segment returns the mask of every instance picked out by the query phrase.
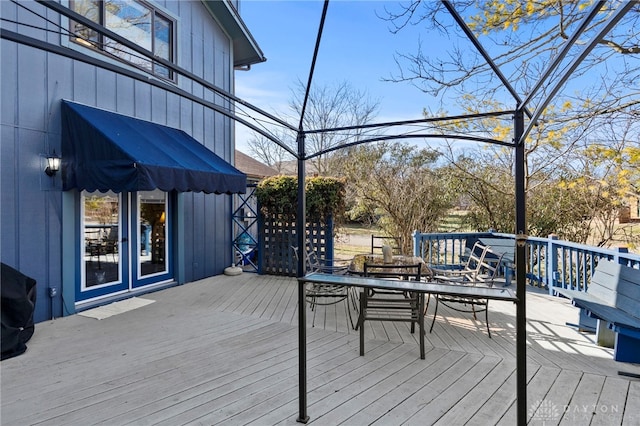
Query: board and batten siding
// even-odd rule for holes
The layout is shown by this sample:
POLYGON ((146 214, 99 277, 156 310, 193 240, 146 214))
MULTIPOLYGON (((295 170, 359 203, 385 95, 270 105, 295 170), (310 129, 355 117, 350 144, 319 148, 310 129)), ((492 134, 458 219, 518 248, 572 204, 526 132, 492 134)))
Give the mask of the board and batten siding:
MULTIPOLYGON (((70 249, 78 245, 77 229, 80 198, 76 191, 62 193, 60 172, 53 180, 44 174, 45 153, 61 152, 61 120, 60 101, 64 99, 112 111, 183 130, 225 160, 233 163, 234 133, 232 120, 188 99, 116 72, 2 38, 0 46, 2 56, 1 85, 2 100, 0 112, 1 142, 0 181, 1 189, 0 260, 37 280, 36 322, 73 313, 74 275, 65 270, 70 249), (49 298, 49 287, 58 289, 57 296, 49 298)), ((187 282, 221 273, 232 261, 231 196, 196 193, 180 193, 178 197, 178 227, 175 278, 187 282)), ((176 64, 229 92, 233 91, 232 45, 229 38, 200 1, 151 2, 176 19, 176 64)), ((2 28, 54 45, 72 48, 108 62, 106 57, 71 44, 55 25, 11 2, 1 1, 2 28), (16 21, 28 25, 20 25, 7 21, 16 21)), ((201 85, 179 75, 175 86, 203 99, 221 104, 223 100, 201 85)), ((66 29, 67 19, 33 1, 24 1, 20 4, 66 29)), ((131 70, 123 64, 112 60, 110 63, 131 70)))

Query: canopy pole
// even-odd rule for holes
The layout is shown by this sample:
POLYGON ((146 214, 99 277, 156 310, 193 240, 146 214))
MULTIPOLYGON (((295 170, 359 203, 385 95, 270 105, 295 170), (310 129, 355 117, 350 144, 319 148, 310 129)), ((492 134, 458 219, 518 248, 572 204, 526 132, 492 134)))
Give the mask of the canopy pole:
MULTIPOLYGON (((306 89, 304 100, 302 105, 297 135, 298 191, 298 199, 296 223, 296 228, 298 244, 298 261, 297 274, 299 278, 304 276, 306 272, 306 260, 307 256, 306 249, 306 223, 305 166, 306 156, 305 147, 304 119, 306 107, 310 94, 313 76, 319 50, 320 43, 328 8, 329 0, 325 0, 322 13, 306 89)), ((306 335, 306 283, 298 280, 298 292, 299 364, 299 415, 296 421, 302 423, 306 423, 310 420, 307 411, 307 378, 306 335)))
POLYGON ((516 268, 516 293, 517 297, 516 308, 516 363, 517 385, 517 425, 525 426, 527 421, 527 382, 526 359, 526 268, 525 254, 527 235, 526 218, 525 169, 525 143, 521 140, 524 130, 524 112, 521 105, 519 105, 514 116, 515 171, 515 202, 516 216, 515 220, 516 248, 515 258, 516 268))
MULTIPOLYGON (((298 187, 297 191, 298 197, 296 226, 298 253, 297 276, 302 278, 305 274, 306 256, 306 206, 305 183, 305 136, 303 132, 299 131, 297 136, 298 156, 297 164, 298 164, 298 187)), ((299 352, 299 415, 296 421, 300 423, 306 423, 310 420, 307 411, 307 366, 306 343, 306 284, 299 280, 298 283, 298 322, 299 340, 298 344, 299 352)))

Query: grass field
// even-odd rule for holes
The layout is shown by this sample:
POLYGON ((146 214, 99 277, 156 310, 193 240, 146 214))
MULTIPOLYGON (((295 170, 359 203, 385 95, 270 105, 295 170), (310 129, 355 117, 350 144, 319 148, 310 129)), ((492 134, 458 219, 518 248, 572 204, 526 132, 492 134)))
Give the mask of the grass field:
POLYGON ((343 225, 338 228, 334 248, 334 254, 337 259, 351 259, 355 255, 361 253, 367 253, 370 251, 372 234, 379 235, 381 231, 376 227, 372 227, 355 224, 346 224, 348 225, 343 225))
MULTIPOLYGON (((351 259, 355 254, 364 253, 369 253, 371 248, 371 234, 383 235, 382 231, 376 226, 368 226, 356 224, 347 224, 339 227, 337 231, 334 254, 337 259, 351 259)), ((464 211, 453 211, 439 224, 439 232, 475 232, 463 223, 463 219, 464 211)), ((632 225, 626 227, 626 238, 632 241, 638 241, 638 235, 640 235, 640 225, 632 225)), ((626 245, 631 253, 640 253, 639 245, 621 241, 612 241, 611 246, 626 245)))
POLYGON ((473 232, 464 222, 464 216, 467 212, 465 211, 455 210, 450 212, 450 214, 444 218, 438 227, 440 232, 473 232))
MULTIPOLYGON (((334 254, 337 259, 351 259, 355 254, 364 253, 369 253, 371 248, 371 235, 384 235, 382 231, 376 226, 368 226, 357 224, 346 224, 338 227, 334 249, 334 254)), ((439 232, 471 232, 468 228, 463 225, 462 216, 465 212, 454 211, 442 221, 439 227, 439 232)))

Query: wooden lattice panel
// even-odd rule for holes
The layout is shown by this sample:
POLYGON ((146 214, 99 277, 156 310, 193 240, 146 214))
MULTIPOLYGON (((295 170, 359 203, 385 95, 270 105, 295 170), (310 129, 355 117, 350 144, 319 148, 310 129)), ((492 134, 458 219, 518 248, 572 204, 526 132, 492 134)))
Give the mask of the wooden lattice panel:
MULTIPOLYGON (((261 273, 266 274, 292 276, 296 276, 296 259, 292 246, 298 246, 295 216, 266 214, 262 213, 261 218, 262 223, 260 235, 260 242, 262 254, 262 264, 261 273)), ((333 224, 331 220, 307 223, 307 239, 315 249, 320 258, 331 258, 333 254, 333 224)))

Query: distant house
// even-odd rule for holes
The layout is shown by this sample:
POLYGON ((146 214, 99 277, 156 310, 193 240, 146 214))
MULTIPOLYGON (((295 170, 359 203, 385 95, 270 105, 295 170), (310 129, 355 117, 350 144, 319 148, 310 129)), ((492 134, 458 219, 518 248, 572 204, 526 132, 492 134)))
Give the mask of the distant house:
POLYGON ((631 220, 636 222, 640 222, 640 195, 636 195, 628 198, 629 204, 630 218, 631 220))
POLYGON ((239 15, 239 0, 204 1, 126 0, 40 2, 27 0, 18 2, 0 1, 2 21, 1 191, 2 219, 0 227, 1 261, 37 280, 36 322, 68 314, 116 299, 219 274, 233 261, 233 194, 245 193, 247 176, 234 166, 234 121, 226 112, 234 108, 226 94, 234 93, 234 73, 266 59, 239 15))
POLYGON ((619 223, 640 223, 640 195, 633 194, 626 197, 626 203, 627 205, 621 208, 619 216, 619 223))
MULTIPOLYGON (((278 165, 282 175, 286 175, 293 176, 297 175, 298 164, 296 160, 290 160, 282 162, 278 165)), ((318 169, 312 161, 307 161, 305 164, 305 176, 318 176, 318 169)))
POLYGON ((278 175, 278 171, 255 159, 245 154, 237 150, 235 152, 235 167, 247 175, 247 184, 256 183, 267 177, 278 175))

